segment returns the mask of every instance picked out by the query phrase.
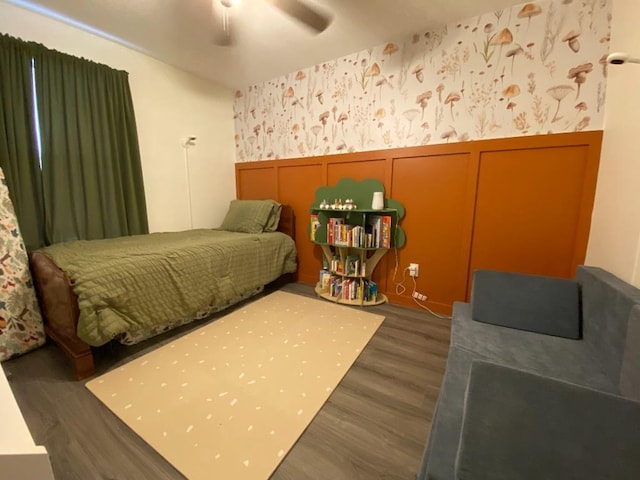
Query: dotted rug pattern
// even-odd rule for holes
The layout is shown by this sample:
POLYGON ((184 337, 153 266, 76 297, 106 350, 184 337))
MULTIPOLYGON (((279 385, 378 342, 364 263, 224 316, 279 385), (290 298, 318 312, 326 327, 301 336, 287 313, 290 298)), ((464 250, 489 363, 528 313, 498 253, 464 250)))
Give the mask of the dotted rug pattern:
POLYGON ((384 320, 383 316, 367 313, 363 308, 352 308, 284 292, 275 292, 87 383, 87 388, 124 422, 190 480, 217 478, 267 480, 323 405, 384 320))

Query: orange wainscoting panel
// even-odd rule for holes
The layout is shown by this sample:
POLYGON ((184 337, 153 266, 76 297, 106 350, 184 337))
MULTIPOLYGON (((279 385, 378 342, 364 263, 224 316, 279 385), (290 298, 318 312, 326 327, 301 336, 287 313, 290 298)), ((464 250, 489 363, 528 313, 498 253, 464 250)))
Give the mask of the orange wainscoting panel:
POLYGON ((341 161, 335 161, 327 164, 328 185, 336 185, 341 178, 353 178, 354 180, 361 181, 367 178, 374 178, 381 181, 384 185, 387 192, 390 185, 386 182, 387 178, 387 162, 385 158, 377 159, 367 160, 365 165, 362 161, 355 162, 341 161))
POLYGON ((276 169, 271 166, 265 164, 263 165, 258 165, 254 168, 248 169, 240 169, 236 168, 236 191, 238 199, 253 200, 273 199, 277 198, 278 192, 277 173, 276 169))
MULTIPOLYGON (((585 185, 589 161, 589 147, 585 145, 484 152, 480 156, 478 190, 471 255, 470 270, 483 268, 571 278, 575 275, 577 239, 581 227, 585 185)), ((584 251, 577 256, 580 263, 584 261, 584 251)))
POLYGON ((404 281, 405 293, 396 294, 396 283, 402 279, 403 270, 411 262, 420 264, 420 274, 416 281, 416 290, 428 296, 427 306, 438 312, 449 313, 453 302, 466 300, 470 292, 472 273, 476 267, 567 277, 572 276, 576 266, 584 261, 590 225, 602 136, 600 131, 501 139, 282 160, 236 163, 237 196, 244 199, 271 198, 293 206, 297 219, 297 243, 299 255, 299 280, 315 284, 320 266, 320 252, 308 239, 309 208, 314 198, 315 189, 322 185, 334 185, 341 178, 377 178, 384 183, 387 194, 403 203, 407 211, 402 224, 407 236, 407 244, 397 251, 390 251, 378 268, 375 277, 392 302, 416 306, 410 295, 414 288, 413 281, 407 276, 404 281), (393 277, 397 257, 399 270, 393 277))
POLYGON ((292 206, 296 215, 296 244, 298 256, 298 280, 307 283, 315 283, 318 278, 319 267, 322 261, 320 248, 310 241, 308 236, 309 220, 309 207, 314 202, 316 189, 323 185, 322 178, 322 165, 291 165, 278 168, 278 201, 292 206))
MULTIPOLYGON (((470 153, 461 153, 402 158, 395 158, 393 162, 393 179, 391 195, 405 206, 406 214, 402 224, 407 234, 406 246, 399 252, 399 267, 403 268, 410 263, 420 263, 420 274, 416 279, 416 292, 428 295, 430 308, 441 311, 450 307, 454 301, 465 297, 466 282, 473 215, 476 169, 470 153)), ((393 291, 388 294, 393 302, 401 301, 393 291)), ((408 279, 404 284, 413 291, 413 279, 408 279)), ((403 277, 400 269, 396 281, 403 277)), ((394 283, 390 277, 389 284, 394 283)))

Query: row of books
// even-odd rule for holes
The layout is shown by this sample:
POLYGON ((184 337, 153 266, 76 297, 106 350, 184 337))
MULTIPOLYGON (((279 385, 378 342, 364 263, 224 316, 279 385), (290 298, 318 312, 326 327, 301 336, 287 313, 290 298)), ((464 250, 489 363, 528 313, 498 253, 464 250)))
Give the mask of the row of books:
POLYGON ((327 229, 327 242, 331 245, 352 247, 359 248, 390 248, 391 244, 391 216, 385 216, 376 215, 367 217, 365 226, 345 224, 345 219, 340 217, 334 218, 329 218, 327 229))
POLYGON ((345 257, 340 257, 334 256, 328 264, 328 268, 331 273, 350 276, 366 276, 366 262, 358 255, 349 255, 345 257))
POLYGON ((377 300, 378 292, 378 288, 376 283, 370 280, 364 279, 346 279, 340 276, 330 274, 326 276, 322 273, 327 271, 321 271, 321 279, 320 285, 323 291, 329 293, 331 297, 343 300, 359 301, 368 302, 377 300))

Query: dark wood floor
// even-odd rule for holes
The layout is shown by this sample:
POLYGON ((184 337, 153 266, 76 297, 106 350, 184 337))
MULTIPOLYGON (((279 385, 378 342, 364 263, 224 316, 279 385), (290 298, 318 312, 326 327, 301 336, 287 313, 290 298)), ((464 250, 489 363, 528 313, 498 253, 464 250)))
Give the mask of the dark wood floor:
MULTIPOLYGON (((370 310, 387 318, 329 399, 272 476, 272 480, 300 480, 413 479, 424 447, 444 370, 449 345, 450 323, 422 311, 391 305, 381 305, 370 310)), ((43 348, 3 364, 18 402, 36 443, 47 447, 57 480, 117 479, 180 479, 185 478, 108 410, 84 387, 84 383, 71 380, 71 367, 55 345, 48 344, 43 348)), ((135 346, 108 345, 95 352, 98 375, 204 324, 200 322, 182 328, 135 346)), ((288 284, 282 290, 315 297, 312 287, 302 284, 288 284)))

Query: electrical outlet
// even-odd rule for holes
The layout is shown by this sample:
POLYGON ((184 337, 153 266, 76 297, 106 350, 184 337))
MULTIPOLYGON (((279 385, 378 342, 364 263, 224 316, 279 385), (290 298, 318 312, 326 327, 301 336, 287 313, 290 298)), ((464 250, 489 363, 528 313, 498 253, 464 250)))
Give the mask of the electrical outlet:
POLYGON ((415 263, 410 263, 409 266, 409 272, 411 277, 418 277, 419 275, 419 264, 415 263))

